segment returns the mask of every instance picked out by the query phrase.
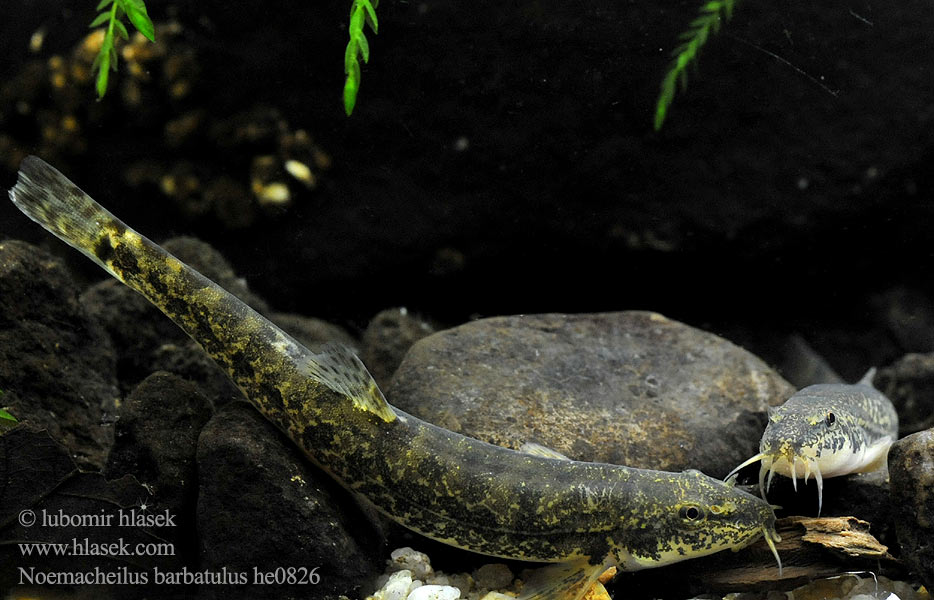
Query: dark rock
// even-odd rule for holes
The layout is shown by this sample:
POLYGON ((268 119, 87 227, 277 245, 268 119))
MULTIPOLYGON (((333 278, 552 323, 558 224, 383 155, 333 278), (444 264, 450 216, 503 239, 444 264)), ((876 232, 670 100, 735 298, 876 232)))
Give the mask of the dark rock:
POLYGON ((892 335, 903 352, 927 352, 934 348, 934 309, 932 309, 932 298, 920 290, 906 287, 896 287, 873 297, 873 304, 881 325, 892 335))
POLYGON ((393 404, 435 424, 486 441, 514 448, 525 442, 538 442, 576 459, 668 470, 697 468, 713 476, 722 476, 757 451, 769 405, 779 404, 795 390, 756 357, 717 336, 684 325, 654 313, 626 312, 584 315, 541 315, 484 319, 436 334, 415 343, 396 373, 386 395, 393 404))
POLYGON ((182 236, 169 239, 161 244, 163 248, 243 301, 259 312, 265 314, 270 309, 265 301, 250 290, 245 279, 237 275, 230 264, 220 253, 207 243, 192 237, 182 236))
POLYGON ((118 409, 118 419, 115 424, 115 441, 109 456, 105 473, 111 479, 130 473, 145 485, 152 495, 150 503, 157 509, 167 509, 178 518, 178 526, 169 532, 169 537, 177 546, 177 556, 193 559, 197 554, 197 544, 193 536, 197 493, 197 479, 196 458, 198 435, 213 413, 211 403, 196 386, 170 373, 156 372, 142 382, 118 409))
POLYGON ((243 394, 220 367, 208 356, 197 342, 186 337, 177 343, 170 342, 165 343, 154 349, 146 367, 150 371, 167 371, 191 382, 216 406, 221 406, 232 401, 243 399, 243 394))
POLYGON ((890 366, 879 370, 873 384, 894 403, 899 416, 899 435, 903 436, 934 427, 934 354, 907 354, 890 366))
POLYGON ((113 342, 117 358, 117 373, 122 390, 127 393, 151 372, 151 355, 154 349, 166 343, 183 344, 187 337, 177 326, 141 295, 115 280, 107 279, 91 286, 81 296, 81 301, 92 315, 103 325, 113 342))
POLYGON ((363 334, 362 342, 363 348, 361 358, 381 388, 386 386, 411 346, 419 340, 435 332, 435 327, 425 320, 409 313, 406 308, 395 308, 382 311, 371 320, 363 334))
POLYGON ((82 472, 70 456, 71 452, 50 438, 48 433, 23 426, 0 436, 0 590, 17 589, 22 596, 48 596, 52 590, 80 592, 67 597, 108 599, 150 597, 171 598, 174 590, 169 586, 143 586, 142 575, 151 583, 154 568, 169 570, 177 567, 177 558, 167 545, 160 556, 148 556, 135 551, 137 544, 168 544, 163 536, 167 528, 120 525, 120 515, 149 510, 141 507, 149 494, 132 476, 108 481, 99 473, 82 472), (35 577, 48 573, 88 573, 97 569, 105 575, 122 578, 123 584, 70 587, 25 585, 21 569, 35 577), (63 545, 73 549, 76 543, 88 549, 122 543, 130 553, 107 556, 80 554, 76 552, 51 552, 46 555, 23 555, 16 541, 63 545), (88 515, 102 520, 56 521, 63 516, 70 519, 88 515))
POLYGON ((330 342, 335 342, 351 348, 357 347, 358 343, 350 334, 340 327, 322 320, 295 314, 274 312, 268 315, 269 319, 306 347, 312 350, 318 350, 323 345, 330 342))
POLYGON ((200 493, 198 507, 198 527, 201 534, 202 567, 215 571, 224 569, 252 574, 254 567, 263 572, 272 572, 279 568, 317 568, 320 581, 317 585, 217 587, 207 590, 208 597, 239 598, 334 598, 341 594, 358 598, 363 586, 383 568, 380 546, 366 520, 346 492, 325 474, 313 468, 288 440, 245 403, 234 403, 221 410, 203 430, 198 447, 200 493))
POLYGON ((3 402, 20 421, 49 431, 50 435, 67 447, 82 467, 100 469, 112 440, 112 429, 103 422, 110 420, 119 394, 116 382, 114 350, 105 331, 79 301, 77 288, 62 264, 44 251, 23 242, 9 240, 0 244, 0 390, 4 391, 3 402))
POLYGON ((891 498, 897 515, 896 526, 902 557, 921 578, 929 589, 934 589, 934 429, 929 429, 901 439, 892 446, 888 459, 891 482, 891 498))

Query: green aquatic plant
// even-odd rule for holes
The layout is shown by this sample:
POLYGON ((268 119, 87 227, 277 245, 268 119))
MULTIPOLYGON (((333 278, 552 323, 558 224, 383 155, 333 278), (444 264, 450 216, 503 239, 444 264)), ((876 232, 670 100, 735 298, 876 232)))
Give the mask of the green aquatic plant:
MULTIPOLYGON (((18 423, 18 420, 12 415, 4 409, 0 408, 0 434, 4 433, 6 430, 11 429, 18 423)), ((4 395, 2 391, 0 391, 0 396, 4 395)))
POLYGON ((378 5, 379 0, 353 0, 350 16, 350 21, 348 29, 350 38, 345 51, 345 69, 346 79, 343 94, 344 110, 349 117, 355 105, 361 77, 360 67, 358 57, 362 57, 364 63, 368 63, 369 55, 369 45, 364 33, 364 27, 367 23, 375 35, 378 31, 378 23, 375 10, 378 5))
POLYGON ((154 26, 148 15, 143 0, 101 0, 96 9, 100 14, 90 23, 89 28, 101 27, 104 31, 104 39, 100 49, 92 64, 92 71, 97 69, 96 88, 99 99, 103 98, 107 89, 110 69, 116 72, 118 57, 115 47, 115 33, 125 40, 130 38, 126 27, 121 20, 125 14, 138 31, 150 41, 154 41, 154 26))
POLYGON ((683 41, 672 52, 673 60, 662 82, 654 119, 654 130, 660 130, 674 97, 679 81, 683 91, 687 85, 687 70, 690 65, 696 64, 698 52, 706 42, 710 34, 718 32, 722 21, 730 19, 737 0, 708 0, 701 6, 698 17, 690 23, 690 28, 678 37, 683 41))

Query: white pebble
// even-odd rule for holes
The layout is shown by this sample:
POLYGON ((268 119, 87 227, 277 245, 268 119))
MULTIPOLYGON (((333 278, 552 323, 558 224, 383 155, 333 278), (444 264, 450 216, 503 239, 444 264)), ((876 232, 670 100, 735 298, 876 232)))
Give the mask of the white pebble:
POLYGON ((407 600, 458 600, 460 597, 460 590, 454 587, 437 585, 422 585, 413 591, 408 595, 407 600))
POLYGON ((377 600, 406 600, 412 583, 412 573, 408 570, 400 570, 390 576, 386 584, 374 595, 377 600))
POLYGON ((411 571, 413 577, 424 580, 433 574, 434 571, 430 564, 430 560, 428 556, 409 547, 405 547, 394 550, 391 554, 390 567, 394 569, 405 569, 411 571))
POLYGON ((481 600, 514 600, 516 599, 512 596, 495 591, 491 591, 484 595, 481 600))

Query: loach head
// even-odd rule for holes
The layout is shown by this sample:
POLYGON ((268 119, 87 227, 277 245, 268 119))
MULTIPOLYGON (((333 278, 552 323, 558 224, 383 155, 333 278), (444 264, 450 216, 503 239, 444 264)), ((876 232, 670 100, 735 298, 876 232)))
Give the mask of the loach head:
POLYGON ((822 505, 823 477, 846 472, 849 463, 859 449, 853 445, 859 443, 858 425, 848 410, 834 401, 834 385, 822 384, 808 387, 798 392, 779 408, 769 410, 769 421, 760 443, 760 453, 737 466, 730 474, 728 478, 746 466, 761 461, 759 479, 760 492, 764 499, 776 472, 792 479, 795 490, 797 490, 797 477, 804 477, 805 484, 812 475, 817 482, 819 501, 818 515, 822 505))
POLYGON ((691 470, 681 473, 651 472, 650 481, 644 482, 645 500, 636 504, 651 507, 647 511, 628 516, 625 545, 628 555, 619 557, 622 568, 637 569, 660 566, 706 555, 729 549, 735 551, 742 549, 763 536, 773 552, 781 571, 781 564, 774 544, 781 539, 775 531, 775 516, 771 505, 757 497, 735 488, 732 481, 725 482, 709 477, 698 471, 691 470))

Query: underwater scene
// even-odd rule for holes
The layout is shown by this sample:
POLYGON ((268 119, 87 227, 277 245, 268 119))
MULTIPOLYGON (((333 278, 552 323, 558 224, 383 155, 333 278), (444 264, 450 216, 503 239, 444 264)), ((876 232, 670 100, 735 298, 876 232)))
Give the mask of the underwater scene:
POLYGON ((749 0, 608 1, 284 0, 3 0, 0 4, 0 405, 0 600, 689 600, 931 600, 934 578, 934 6, 928 1, 833 0, 771 4, 749 0))

